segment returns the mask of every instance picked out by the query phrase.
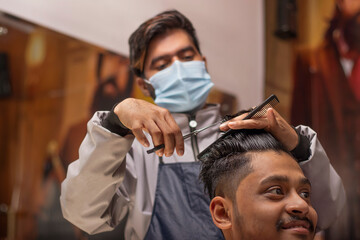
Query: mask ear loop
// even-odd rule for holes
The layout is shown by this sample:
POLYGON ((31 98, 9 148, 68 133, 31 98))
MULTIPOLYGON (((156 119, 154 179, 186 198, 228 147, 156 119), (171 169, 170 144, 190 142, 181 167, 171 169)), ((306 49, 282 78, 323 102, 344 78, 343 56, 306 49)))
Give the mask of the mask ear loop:
POLYGON ((150 81, 144 78, 143 79, 145 83, 146 88, 149 92, 152 99, 155 100, 156 96, 155 94, 155 90, 150 81))

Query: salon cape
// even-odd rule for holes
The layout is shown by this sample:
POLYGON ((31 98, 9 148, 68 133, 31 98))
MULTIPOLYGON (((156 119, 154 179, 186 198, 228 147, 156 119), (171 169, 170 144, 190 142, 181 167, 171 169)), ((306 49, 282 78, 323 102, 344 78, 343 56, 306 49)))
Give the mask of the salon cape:
MULTIPOLYGON (((79 159, 69 165, 66 178, 62 183, 60 200, 64 217, 79 228, 91 234, 112 230, 122 219, 127 218, 125 230, 125 239, 143 239, 147 232, 151 219, 154 204, 159 162, 159 157, 155 154, 146 154, 147 148, 143 147, 132 135, 120 136, 109 131, 101 126, 100 121, 108 112, 97 112, 87 124, 88 132, 79 149, 79 159)), ((312 187, 311 201, 318 214, 318 228, 325 229, 339 216, 345 204, 345 192, 340 178, 329 162, 325 152, 317 138, 317 135, 310 127, 298 126, 301 134, 309 138, 311 145, 311 155, 309 159, 300 163, 306 177, 311 181, 312 187)), ((210 106, 197 112, 196 119, 198 129, 216 122, 220 120, 219 106, 210 106)), ((219 137, 218 125, 197 135, 197 144, 200 152, 219 137)), ((164 163, 193 162, 195 158, 192 149, 194 142, 190 140, 185 140, 185 153, 181 158, 175 154, 170 157, 163 157, 164 163)), ((189 123, 189 116, 185 114, 172 114, 184 134, 190 132, 189 123)))

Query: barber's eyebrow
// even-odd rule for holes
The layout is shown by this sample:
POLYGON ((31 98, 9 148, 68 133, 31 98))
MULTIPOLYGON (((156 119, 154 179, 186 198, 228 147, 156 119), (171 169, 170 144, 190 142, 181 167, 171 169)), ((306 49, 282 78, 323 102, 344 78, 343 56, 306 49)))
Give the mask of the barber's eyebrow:
POLYGON ((168 58, 172 55, 163 55, 156 57, 153 59, 152 60, 150 66, 151 67, 157 63, 155 62, 157 62, 164 59, 168 58))
MULTIPOLYGON (((151 62, 150 66, 153 66, 156 62, 161 60, 164 59, 169 58, 173 56, 172 54, 164 54, 166 55, 161 55, 152 59, 151 62)), ((178 55, 187 51, 191 51, 195 52, 195 50, 193 46, 189 46, 185 47, 177 51, 174 55, 178 55)))
POLYGON ((188 46, 184 48, 179 50, 179 52, 178 50, 176 54, 179 55, 181 53, 188 52, 186 51, 191 51, 195 52, 195 50, 193 46, 188 46))
MULTIPOLYGON (((286 183, 290 181, 288 177, 283 175, 274 175, 270 176, 261 181, 262 182, 259 184, 263 185, 272 182, 282 182, 286 183)), ((311 185, 310 180, 305 177, 303 177, 299 179, 299 184, 302 185, 309 185, 311 188, 311 185)))

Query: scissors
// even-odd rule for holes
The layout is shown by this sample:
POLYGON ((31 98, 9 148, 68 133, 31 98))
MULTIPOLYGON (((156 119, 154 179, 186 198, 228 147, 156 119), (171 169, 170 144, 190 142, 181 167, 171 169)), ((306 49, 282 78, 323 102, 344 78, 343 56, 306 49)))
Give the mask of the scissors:
MULTIPOLYGON (((274 107, 279 101, 276 95, 272 94, 271 96, 266 99, 266 100, 256 107, 253 108, 249 113, 243 120, 249 119, 255 117, 253 118, 258 118, 264 115, 265 114, 267 109, 271 107, 274 107)), ((205 127, 193 131, 185 135, 182 136, 184 140, 189 138, 194 135, 196 135, 201 132, 216 125, 220 124, 240 115, 248 111, 241 111, 237 113, 232 115, 228 115, 224 117, 221 121, 217 122, 205 127)), ((149 154, 154 152, 165 147, 165 145, 161 144, 149 150, 147 150, 148 155, 149 154)))

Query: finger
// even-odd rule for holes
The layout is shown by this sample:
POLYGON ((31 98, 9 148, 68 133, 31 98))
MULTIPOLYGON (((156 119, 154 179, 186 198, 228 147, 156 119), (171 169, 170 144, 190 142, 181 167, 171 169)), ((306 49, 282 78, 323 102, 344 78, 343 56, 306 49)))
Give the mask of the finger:
MULTIPOLYGON (((162 131, 157 124, 153 121, 149 121, 148 123, 147 121, 145 128, 144 126, 144 130, 148 132, 150 134, 154 147, 158 146, 162 144, 165 144, 164 139, 163 133, 162 131)), ((164 148, 161 148, 155 152, 159 157, 163 156, 164 152, 164 148)))
POLYGON ((270 108, 267 111, 266 116, 268 120, 268 126, 264 129, 270 132, 273 131, 271 130, 275 128, 279 125, 278 124, 274 111, 274 109, 270 108))
POLYGON ((243 120, 248 114, 249 113, 245 113, 243 114, 242 114, 236 117, 221 124, 219 128, 220 128, 221 131, 226 131, 230 129, 229 125, 228 125, 229 123, 243 120))
POLYGON ((175 142, 175 148, 178 155, 181 156, 184 154, 184 141, 182 133, 180 128, 176 122, 175 121, 173 117, 170 114, 166 116, 166 119, 169 125, 172 130, 175 142))
POLYGON ((157 123, 163 134, 164 141, 165 147, 164 152, 167 157, 171 156, 173 153, 175 148, 177 147, 180 149, 179 152, 184 148, 183 143, 183 139, 180 128, 178 126, 173 118, 170 113, 166 112, 167 113, 163 115, 164 119, 160 119, 162 120, 158 122, 157 123))
POLYGON ((265 118, 257 118, 255 119, 250 119, 235 121, 229 122, 228 126, 229 126, 230 129, 264 129, 268 124, 268 120, 265 118))
POLYGON ((162 132, 164 141, 165 148, 164 149, 164 153, 166 157, 168 157, 172 155, 174 151, 175 147, 175 142, 174 135, 171 131, 168 126, 166 127, 162 126, 164 127, 161 127, 162 132))
POLYGON ((222 131, 227 131, 231 128, 228 126, 229 121, 227 121, 223 123, 219 126, 219 129, 222 131))
POLYGON ((150 145, 148 140, 142 130, 143 130, 143 128, 139 126, 136 126, 136 124, 134 128, 133 126, 132 132, 137 140, 139 141, 139 143, 146 147, 149 147, 150 145))
POLYGON ((269 109, 267 113, 267 115, 269 122, 269 127, 268 131, 278 140, 289 150, 292 150, 297 146, 298 142, 298 137, 296 132, 287 122, 282 116, 273 109, 269 109))
POLYGON ((183 156, 184 152, 184 139, 182 135, 180 133, 180 137, 179 135, 175 135, 175 136, 176 146, 175 144, 176 151, 179 156, 183 156))

